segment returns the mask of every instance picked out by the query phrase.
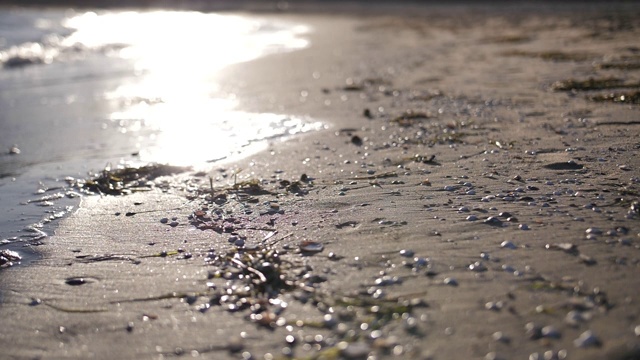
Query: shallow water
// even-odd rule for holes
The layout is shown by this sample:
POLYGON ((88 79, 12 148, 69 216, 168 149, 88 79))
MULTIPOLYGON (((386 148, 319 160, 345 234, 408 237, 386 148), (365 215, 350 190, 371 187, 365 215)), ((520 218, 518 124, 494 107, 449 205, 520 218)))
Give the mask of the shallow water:
POLYGON ((63 188, 65 176, 83 177, 90 171, 100 170, 107 164, 156 162, 207 169, 220 160, 242 157, 265 148, 268 140, 316 129, 323 125, 308 119, 294 118, 279 114, 246 113, 236 108, 235 94, 222 91, 216 78, 228 65, 248 61, 271 54, 303 49, 309 45, 305 35, 311 30, 305 25, 244 15, 173 11, 89 11, 21 9, 0 9, 0 20, 0 195, 0 247, 19 247, 37 244, 43 232, 49 233, 48 224, 77 207, 77 199, 63 188), (40 197, 54 194, 54 200, 34 202, 40 197), (9 154, 15 145, 20 154, 9 154))

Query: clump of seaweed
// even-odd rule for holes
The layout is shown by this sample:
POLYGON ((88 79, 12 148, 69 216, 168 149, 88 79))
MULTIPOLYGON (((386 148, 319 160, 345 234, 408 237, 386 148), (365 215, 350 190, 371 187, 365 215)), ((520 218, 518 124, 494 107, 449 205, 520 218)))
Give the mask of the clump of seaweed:
POLYGON ((589 59, 595 58, 593 54, 582 52, 573 52, 571 53, 559 51, 535 51, 515 50, 511 50, 503 53, 503 55, 508 56, 517 56, 522 57, 537 58, 548 61, 575 61, 577 62, 591 60, 589 59))
POLYGON ((627 70, 636 70, 640 69, 640 62, 638 61, 619 61, 617 62, 613 62, 601 63, 594 66, 598 69, 606 69, 627 70))
POLYGON ((247 305, 263 299, 272 299, 284 292, 300 288, 311 288, 312 284, 304 284, 305 276, 308 272, 306 268, 292 261, 284 260, 282 252, 269 245, 250 248, 239 248, 229 252, 208 258, 207 264, 218 267, 217 269, 209 272, 209 279, 221 278, 227 280, 226 290, 213 295, 210 304, 222 305, 226 304, 229 310, 233 311, 242 310, 247 305))
POLYGON ((86 179, 68 179, 70 185, 86 192, 91 193, 114 195, 125 195, 140 191, 147 191, 156 186, 151 181, 159 177, 172 175, 183 172, 189 168, 166 165, 156 164, 151 164, 140 167, 124 167, 112 169, 110 165, 100 172, 91 175, 86 179))
POLYGON ((590 78, 586 80, 579 80, 571 79, 555 82, 552 86, 553 91, 588 91, 612 89, 627 88, 635 88, 640 87, 640 83, 627 83, 622 79, 610 77, 608 78, 599 78, 601 79, 590 78))
POLYGON ((596 95, 589 97, 590 100, 598 102, 609 102, 631 104, 635 104, 640 105, 640 91, 634 91, 632 92, 618 92, 606 94, 602 94, 596 95))
POLYGON ((394 118, 390 121, 404 127, 408 127, 414 125, 419 122, 433 118, 434 116, 426 112, 412 110, 408 110, 394 118))

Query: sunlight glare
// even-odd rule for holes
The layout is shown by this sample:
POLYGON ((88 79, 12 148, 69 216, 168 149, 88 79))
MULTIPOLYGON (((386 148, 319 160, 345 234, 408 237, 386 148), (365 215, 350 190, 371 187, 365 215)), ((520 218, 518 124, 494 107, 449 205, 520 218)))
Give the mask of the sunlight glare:
POLYGON ((193 165, 245 151, 261 140, 316 128, 319 124, 275 114, 251 114, 235 110, 237 102, 217 95, 218 89, 215 77, 226 66, 255 59, 269 54, 302 49, 310 44, 303 36, 310 31, 307 26, 246 16, 174 11, 149 11, 145 12, 125 11, 101 13, 87 12, 68 19, 64 25, 76 31, 64 40, 67 46, 80 46, 99 50, 103 49, 133 62, 137 75, 104 96, 118 107, 111 115, 112 124, 121 128, 123 133, 138 133, 141 159, 147 161, 164 162, 193 165))

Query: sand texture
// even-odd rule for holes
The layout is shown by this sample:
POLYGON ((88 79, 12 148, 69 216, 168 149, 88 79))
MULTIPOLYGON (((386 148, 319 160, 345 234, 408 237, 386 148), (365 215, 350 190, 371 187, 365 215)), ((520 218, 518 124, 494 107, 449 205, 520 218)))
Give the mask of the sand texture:
POLYGON ((243 110, 306 116, 327 123, 327 130, 272 143, 267 151, 235 163, 219 164, 206 174, 189 173, 155 180, 155 190, 124 196, 86 196, 80 210, 62 222, 54 237, 38 248, 44 256, 30 266, 2 270, 0 357, 13 359, 54 358, 142 359, 183 357, 277 359, 281 358, 320 359, 640 359, 640 213, 640 120, 639 115, 640 9, 630 4, 610 6, 440 8, 422 9, 423 13, 354 15, 262 14, 290 18, 312 25, 311 48, 231 67, 220 77, 221 90, 236 93, 243 110))

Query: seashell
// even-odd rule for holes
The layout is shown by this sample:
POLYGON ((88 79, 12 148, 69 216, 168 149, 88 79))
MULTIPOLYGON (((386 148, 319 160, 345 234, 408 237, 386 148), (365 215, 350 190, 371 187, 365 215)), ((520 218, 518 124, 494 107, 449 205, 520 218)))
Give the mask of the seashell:
POLYGON ((311 241, 302 241, 299 245, 299 247, 302 252, 311 253, 315 253, 320 252, 324 249, 324 245, 322 243, 311 241))
POLYGON ((576 339, 573 342, 575 346, 580 348, 591 347, 593 346, 598 347, 602 345, 602 343, 598 337, 590 330, 588 330, 584 332, 576 339))

